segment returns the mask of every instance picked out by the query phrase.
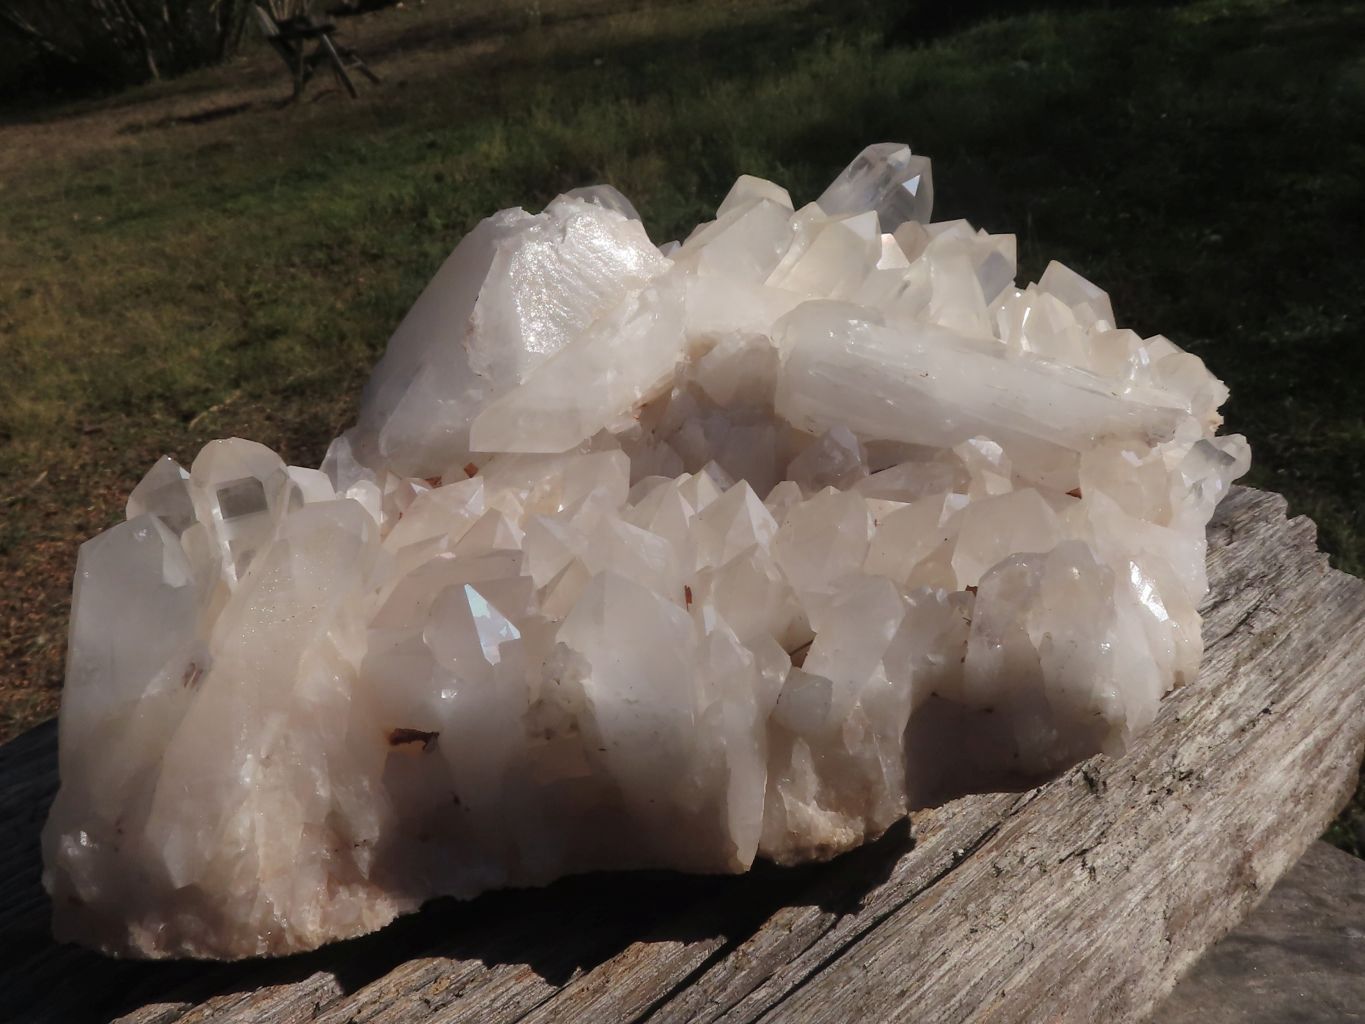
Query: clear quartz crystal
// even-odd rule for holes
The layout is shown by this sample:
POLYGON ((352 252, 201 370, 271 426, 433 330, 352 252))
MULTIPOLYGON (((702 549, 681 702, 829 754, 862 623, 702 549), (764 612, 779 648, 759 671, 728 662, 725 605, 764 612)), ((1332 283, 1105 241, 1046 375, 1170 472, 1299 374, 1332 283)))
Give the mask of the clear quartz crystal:
POLYGON ((827 214, 836 215, 873 211, 877 214, 883 231, 892 232, 904 222, 929 223, 933 202, 933 186, 929 159, 911 154, 909 146, 893 143, 869 145, 831 184, 816 201, 827 214))
POLYGON ((60 736, 61 787, 42 839, 57 934, 123 955, 230 957, 290 953, 373 930, 431 897, 545 883, 571 872, 635 867, 738 873, 761 857, 785 863, 830 857, 878 835, 908 811, 958 793, 1033 782, 1097 752, 1120 753, 1152 719, 1163 694, 1198 674, 1206 522, 1251 458, 1244 438, 1216 435, 1227 390, 1192 353, 1122 328, 1101 288, 1055 261, 1037 282, 1016 284, 1016 240, 955 221, 932 223, 930 163, 900 144, 863 151, 815 202, 796 208, 785 188, 747 175, 684 241, 656 248, 630 202, 610 185, 573 190, 537 214, 503 210, 460 242, 398 328, 366 388, 357 425, 332 443, 320 470, 291 466, 250 440, 212 441, 186 469, 163 457, 131 492, 126 521, 85 543, 78 558, 60 736))
POLYGON ((571 189, 562 195, 566 197, 582 200, 619 214, 631 220, 640 221, 640 215, 629 199, 613 186, 604 184, 571 189))

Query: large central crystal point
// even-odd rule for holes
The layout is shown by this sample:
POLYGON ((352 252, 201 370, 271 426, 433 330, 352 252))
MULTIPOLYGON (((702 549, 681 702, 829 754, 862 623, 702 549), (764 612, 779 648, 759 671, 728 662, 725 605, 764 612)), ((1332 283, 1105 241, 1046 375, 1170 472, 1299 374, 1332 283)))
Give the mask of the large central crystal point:
POLYGON ((504 210, 478 225, 456 248, 394 334, 366 389, 357 426, 334 442, 321 470, 287 466, 267 448, 238 438, 209 443, 186 470, 163 458, 130 495, 126 522, 84 544, 78 561, 60 736, 61 788, 42 838, 58 936, 127 955, 227 957, 288 953, 372 930, 440 893, 463 897, 601 868, 744 872, 758 856, 785 863, 830 857, 880 834, 910 809, 952 795, 1040 778, 1097 752, 1119 753, 1153 717, 1161 696, 1198 672, 1206 521, 1250 456, 1243 438, 1214 436, 1226 390, 1193 354, 1118 327, 1106 293, 1057 262, 1027 288, 1015 287, 1015 238, 931 220, 930 162, 888 143, 868 148, 815 202, 796 211, 781 186, 745 176, 683 244, 653 245, 627 199, 605 185, 560 196, 540 214, 504 210))

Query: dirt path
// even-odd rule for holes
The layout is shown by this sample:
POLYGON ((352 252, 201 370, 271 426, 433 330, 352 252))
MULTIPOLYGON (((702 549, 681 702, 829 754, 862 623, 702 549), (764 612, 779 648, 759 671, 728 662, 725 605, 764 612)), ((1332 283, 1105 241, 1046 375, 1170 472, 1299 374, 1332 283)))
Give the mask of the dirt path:
MULTIPOLYGON (((224 65, 101 97, 57 105, 30 113, 0 113, 0 175, 24 171, 57 160, 79 158, 111 148, 137 147, 152 133, 208 126, 228 119, 288 110, 291 85, 285 66, 248 25, 249 37, 239 54, 224 65)), ((420 86, 425 78, 454 71, 461 63, 499 49, 508 39, 527 31, 530 8, 488 0, 422 0, 372 12, 335 19, 338 42, 357 50, 383 79, 384 91, 420 86)), ((594 2, 549 3, 536 24, 555 23, 616 14, 629 4, 594 2)), ((348 101, 332 77, 323 72, 309 87, 298 106, 304 109, 348 101)), ((359 79, 360 104, 373 97, 373 87, 359 79)))

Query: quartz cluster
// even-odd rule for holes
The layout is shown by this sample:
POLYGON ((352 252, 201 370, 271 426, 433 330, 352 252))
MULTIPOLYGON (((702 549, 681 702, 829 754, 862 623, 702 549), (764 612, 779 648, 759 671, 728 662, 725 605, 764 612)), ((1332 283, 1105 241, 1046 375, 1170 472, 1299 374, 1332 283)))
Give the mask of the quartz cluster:
POLYGON ((510 209, 483 221, 461 241, 398 328, 366 388, 357 425, 333 443, 320 470, 288 466, 266 447, 239 438, 208 443, 187 471, 166 457, 132 491, 126 521, 84 544, 78 560, 60 735, 61 788, 43 836, 58 935, 124 955, 224 957, 288 953, 375 929, 433 896, 541 884, 571 872, 648 867, 741 873, 759 856, 783 863, 830 857, 878 835, 909 810, 948 795, 1035 780, 1097 752, 1118 753, 1154 716, 1160 697, 1198 671, 1207 519, 1250 456, 1243 438, 1215 436, 1226 387, 1171 341, 1119 328, 1106 293, 1059 262, 1018 288, 1014 237, 931 220, 931 164, 902 145, 867 148, 817 200, 797 210, 783 187, 746 175, 682 244, 653 245, 629 201, 606 185, 563 194, 538 215, 510 209))

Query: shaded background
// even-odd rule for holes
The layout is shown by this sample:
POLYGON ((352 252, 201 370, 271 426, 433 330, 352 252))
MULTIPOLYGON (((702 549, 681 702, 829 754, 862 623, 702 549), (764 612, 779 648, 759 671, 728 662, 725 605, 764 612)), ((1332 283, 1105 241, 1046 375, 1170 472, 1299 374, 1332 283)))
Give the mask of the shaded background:
MULTIPOLYGON (((1019 234, 1022 282, 1056 257, 1110 290, 1122 326, 1164 335, 1202 356, 1232 389, 1226 428, 1249 435, 1255 458, 1247 483, 1285 493, 1294 512, 1313 516, 1336 566, 1359 575, 1365 567, 1365 354, 1360 337, 1365 290, 1365 4, 1276 0, 1120 3, 819 3, 806 0, 466 0, 426 0, 338 19, 341 40, 357 48, 386 81, 352 102, 321 80, 292 108, 283 64, 251 34, 227 64, 115 91, 99 74, 73 75, 0 35, 0 712, 0 741, 56 712, 72 566, 79 541, 121 519, 125 494, 161 453, 189 460, 205 440, 239 433, 274 447, 291 463, 313 464, 354 415, 361 385, 394 325, 465 229, 498 207, 538 207, 567 187, 608 180, 634 199, 657 243, 676 237, 710 214, 738 173, 772 177, 805 203, 868 141, 903 140, 934 159, 937 217, 1019 234)), ((1360 793, 1329 834, 1340 846, 1365 855, 1365 797, 1360 793)))

